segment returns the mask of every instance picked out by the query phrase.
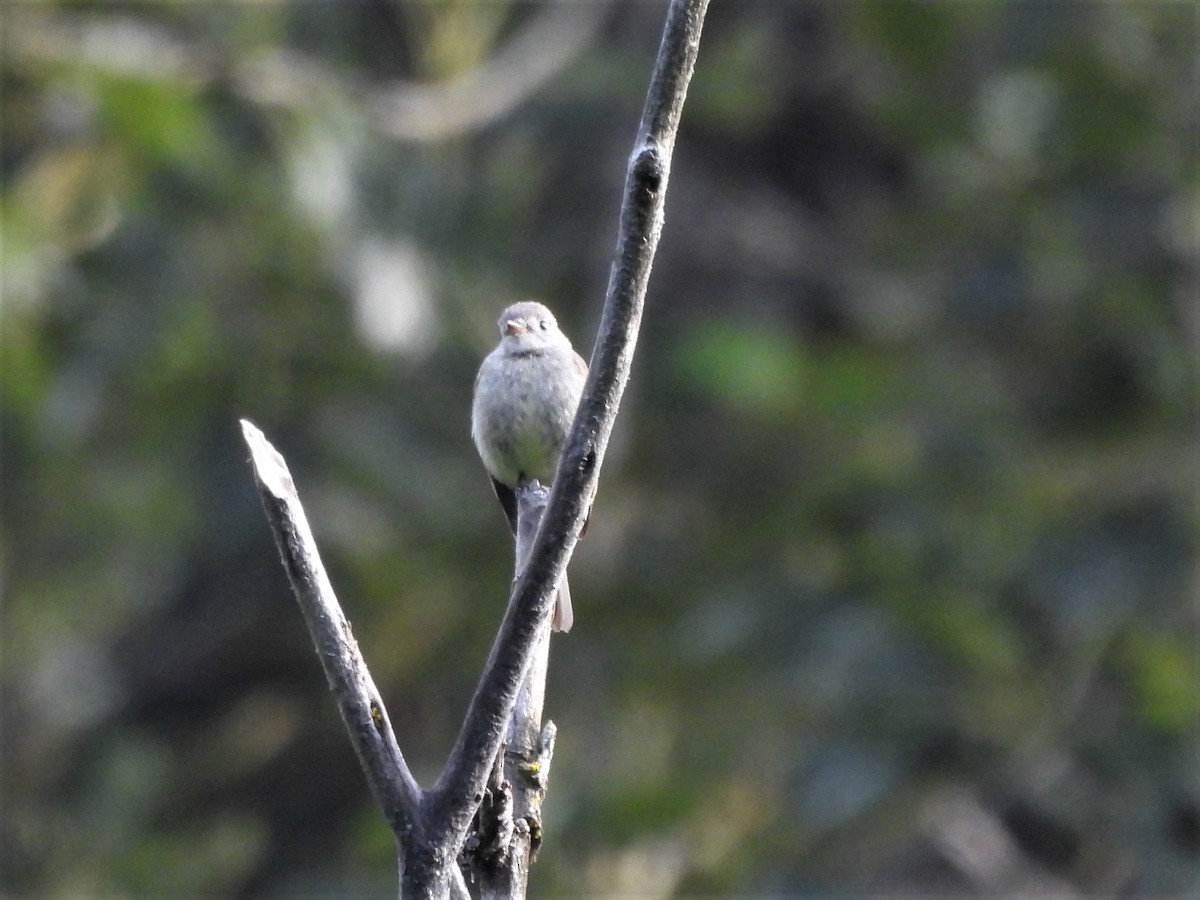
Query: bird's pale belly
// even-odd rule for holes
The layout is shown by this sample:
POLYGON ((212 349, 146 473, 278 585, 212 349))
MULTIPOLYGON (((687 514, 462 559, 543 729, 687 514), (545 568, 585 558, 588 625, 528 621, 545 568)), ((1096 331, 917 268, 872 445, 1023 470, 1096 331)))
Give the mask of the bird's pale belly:
POLYGON ((526 399, 525 403, 514 404, 504 413, 489 415, 489 433, 492 437, 490 468, 502 482, 514 487, 521 479, 535 479, 547 485, 552 481, 570 422, 545 405, 526 399))

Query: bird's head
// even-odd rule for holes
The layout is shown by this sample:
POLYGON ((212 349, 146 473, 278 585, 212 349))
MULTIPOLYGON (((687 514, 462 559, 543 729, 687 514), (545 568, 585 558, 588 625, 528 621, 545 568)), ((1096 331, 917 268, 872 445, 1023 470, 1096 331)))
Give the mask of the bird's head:
POLYGON ((525 353, 534 352, 554 346, 571 345, 558 327, 555 317, 545 305, 532 301, 523 301, 506 308, 498 322, 502 345, 514 352, 525 353))

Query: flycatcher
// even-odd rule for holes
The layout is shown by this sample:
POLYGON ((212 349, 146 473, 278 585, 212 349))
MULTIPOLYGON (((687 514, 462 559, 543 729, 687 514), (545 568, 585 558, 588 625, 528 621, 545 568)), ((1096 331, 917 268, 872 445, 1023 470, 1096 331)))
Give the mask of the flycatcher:
MULTIPOLYGON (((547 486, 551 485, 582 394, 588 367, 559 328, 553 314, 541 303, 526 301, 509 306, 499 318, 500 343, 483 361, 475 381, 472 415, 472 437, 514 534, 517 528, 516 488, 533 478, 547 486)), ((559 586, 552 630, 567 632, 574 621, 565 573, 559 586)))

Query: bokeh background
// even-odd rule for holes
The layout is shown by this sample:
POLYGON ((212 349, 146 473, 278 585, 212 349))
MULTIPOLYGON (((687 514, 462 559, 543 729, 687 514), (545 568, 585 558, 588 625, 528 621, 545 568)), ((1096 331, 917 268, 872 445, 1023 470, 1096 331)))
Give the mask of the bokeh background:
MULTIPOLYGON (((684 117, 637 359, 588 533, 571 566, 578 624, 554 643, 547 710, 560 728, 534 894, 693 895, 1174 897, 1195 890, 1200 849, 1197 513, 1197 406, 1200 14, 1192 3, 715 2, 684 117)), ((513 3, 279 2, 7 3, 0 9, 2 114, 3 758, 0 887, 12 897, 388 897, 396 891, 391 837, 370 800, 286 583, 255 493, 237 419, 253 419, 288 457, 338 591, 413 766, 426 784, 440 771, 500 617, 510 574, 510 540, 467 433, 472 378, 504 305, 525 296, 547 299, 586 356, 600 315, 623 177, 666 7, 662 2, 513 3)))

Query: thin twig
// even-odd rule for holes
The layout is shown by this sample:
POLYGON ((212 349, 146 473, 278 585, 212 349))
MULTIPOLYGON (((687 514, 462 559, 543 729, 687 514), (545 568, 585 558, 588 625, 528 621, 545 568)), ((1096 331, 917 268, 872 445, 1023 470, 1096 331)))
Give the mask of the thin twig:
POLYGON ((287 574, 356 752, 376 799, 397 837, 420 825, 419 809, 423 795, 401 753, 384 706, 328 579, 286 462, 258 428, 246 420, 241 420, 243 435, 251 453, 251 460, 263 505, 287 574))
POLYGON ((555 588, 564 572, 595 490, 600 467, 627 379, 651 267, 663 223, 663 206, 673 148, 687 85, 693 70, 707 0, 672 0, 626 180, 617 244, 598 338, 593 351, 589 377, 528 565, 520 576, 452 754, 428 799, 432 825, 461 839, 469 827, 497 752, 542 625, 548 621, 555 588))

